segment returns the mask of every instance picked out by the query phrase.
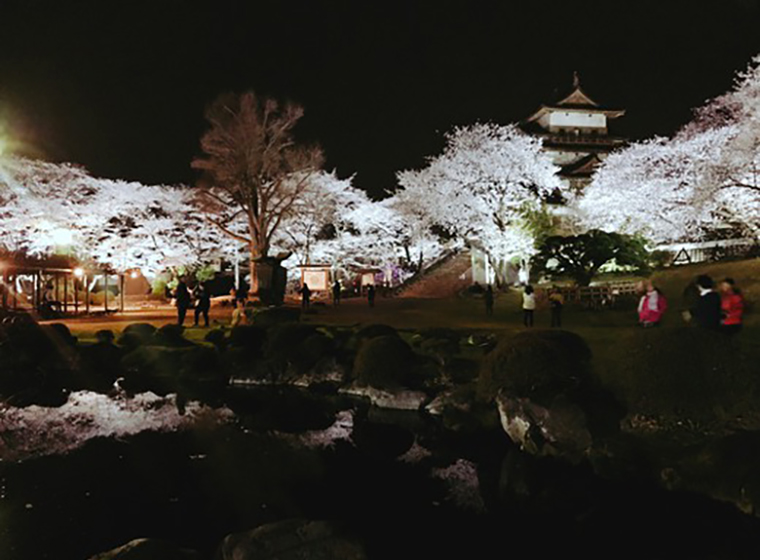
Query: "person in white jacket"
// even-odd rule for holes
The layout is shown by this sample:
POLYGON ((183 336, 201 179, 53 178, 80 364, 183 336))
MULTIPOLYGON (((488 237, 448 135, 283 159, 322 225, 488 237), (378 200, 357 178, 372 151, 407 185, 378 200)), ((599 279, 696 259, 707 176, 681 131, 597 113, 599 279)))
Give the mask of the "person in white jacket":
POLYGON ((522 301, 523 317, 524 327, 532 327, 534 320, 534 313, 536 306, 535 294, 531 285, 527 285, 524 289, 522 301))

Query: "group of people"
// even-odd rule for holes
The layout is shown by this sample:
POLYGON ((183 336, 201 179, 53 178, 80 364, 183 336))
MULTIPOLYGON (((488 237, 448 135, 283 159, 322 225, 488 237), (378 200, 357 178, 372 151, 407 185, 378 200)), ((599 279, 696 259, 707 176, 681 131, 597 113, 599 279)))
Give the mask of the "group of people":
POLYGON ((698 291, 698 299, 690 313, 695 323, 700 327, 712 330, 719 330, 728 334, 735 334, 741 330, 743 322, 743 316, 745 305, 743 295, 732 278, 725 278, 718 284, 717 289, 712 278, 706 275, 702 275, 696 278, 695 284, 698 291))
MULTIPOLYGON (((701 275, 685 291, 686 297, 692 296, 692 304, 689 310, 684 313, 684 318, 699 327, 710 330, 719 331, 729 334, 735 334, 741 330, 745 305, 743 295, 732 278, 725 278, 716 285, 711 276, 701 275)), ((654 286, 651 281, 647 281, 644 287, 644 293, 641 297, 638 305, 639 323, 645 327, 658 326, 667 308, 667 301, 661 291, 654 286)))
MULTIPOLYGON (((562 311, 565 303, 564 296, 559 288, 555 286, 550 291, 548 297, 549 306, 551 311, 551 328, 561 328, 562 324, 562 311)), ((523 291, 522 298, 523 321, 524 327, 533 327, 534 323, 534 314, 537 306, 535 289, 530 285, 526 285, 523 291)))
MULTIPOLYGON (((306 310, 310 308, 312 291, 306 282, 304 282, 300 289, 302 308, 306 310)), ((333 305, 338 307, 342 298, 342 287, 339 281, 337 279, 333 284, 331 288, 333 305)), ((371 284, 367 286, 366 295, 369 306, 374 308, 376 291, 375 285, 371 284)))
POLYGON ((205 328, 209 326, 209 312, 211 304, 211 294, 208 286, 204 283, 199 282, 191 290, 184 280, 180 280, 171 295, 175 302, 177 309, 178 323, 181 327, 184 323, 188 309, 194 308, 194 326, 198 326, 200 317, 203 316, 205 328))
MULTIPOLYGON (((697 276, 693 286, 697 291, 694 305, 683 315, 687 320, 702 328, 733 334, 741 331, 745 306, 743 295, 732 278, 725 278, 716 286, 712 278, 706 275, 697 276)), ((637 308, 639 324, 646 328, 659 325, 668 307, 666 296, 648 279, 642 286, 643 293, 639 299, 637 308)), ((535 289, 530 285, 526 285, 523 290, 522 299, 523 323, 525 327, 532 327, 534 323, 534 314, 537 306, 535 289)), ((555 287, 549 292, 548 301, 551 312, 551 327, 562 327, 562 310, 565 303, 563 294, 559 288, 555 287)), ((487 315, 493 315, 493 291, 489 285, 484 294, 487 315)))

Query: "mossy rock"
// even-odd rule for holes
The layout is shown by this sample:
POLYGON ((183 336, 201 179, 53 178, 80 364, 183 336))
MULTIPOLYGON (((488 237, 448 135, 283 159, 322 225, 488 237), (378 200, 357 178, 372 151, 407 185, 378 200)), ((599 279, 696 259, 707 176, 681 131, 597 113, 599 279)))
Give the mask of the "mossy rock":
POLYGON ((364 343, 356 356, 353 373, 358 383, 380 389, 395 389, 406 386, 411 372, 415 367, 416 357, 409 345, 395 334, 372 338, 364 343))

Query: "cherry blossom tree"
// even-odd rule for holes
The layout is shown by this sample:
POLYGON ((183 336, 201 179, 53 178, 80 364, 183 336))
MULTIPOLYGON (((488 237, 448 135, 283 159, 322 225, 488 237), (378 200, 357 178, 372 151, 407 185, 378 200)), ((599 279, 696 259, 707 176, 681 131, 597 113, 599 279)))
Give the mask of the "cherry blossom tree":
POLYGON ((704 194, 712 179, 709 167, 711 159, 719 157, 727 137, 724 129, 671 139, 658 138, 630 145, 625 149, 610 155, 599 168, 578 204, 582 220, 587 227, 612 232, 639 234, 656 243, 668 242, 699 237, 709 228, 715 226, 717 217, 715 199, 704 194))
POLYGON ((349 218, 356 208, 370 203, 365 192, 352 186, 352 178, 338 179, 334 171, 330 174, 320 170, 309 177, 301 194, 294 203, 291 210, 284 218, 272 242, 273 246, 279 250, 293 253, 294 257, 291 261, 301 264, 311 264, 315 245, 320 239, 329 239, 346 228, 349 218))
POLYGON ((138 183, 95 178, 79 167, 4 156, 0 162, 0 242, 7 250, 41 256, 63 251, 87 261, 119 271, 140 268, 148 276, 154 275, 170 264, 192 265, 208 261, 224 253, 218 231, 200 216, 198 209, 192 206, 190 192, 180 187, 149 186, 138 183))
POLYGON ((502 126, 491 124, 478 124, 472 126, 456 128, 446 136, 446 144, 443 153, 430 159, 427 167, 416 171, 401 171, 397 177, 402 190, 398 195, 410 211, 424 216, 422 224, 435 223, 470 246, 482 249, 497 272, 497 282, 504 283, 505 263, 513 257, 528 259, 535 253, 534 239, 526 219, 529 211, 540 208, 544 200, 557 191, 561 185, 550 157, 542 150, 540 140, 522 133, 514 126, 502 126))
POLYGON ((578 205, 586 227, 644 235, 654 242, 697 240, 729 229, 734 235, 748 234, 760 239, 760 86, 760 57, 756 57, 745 72, 739 74, 734 89, 698 108, 693 120, 670 139, 658 138, 634 144, 608 157, 599 169, 578 205))

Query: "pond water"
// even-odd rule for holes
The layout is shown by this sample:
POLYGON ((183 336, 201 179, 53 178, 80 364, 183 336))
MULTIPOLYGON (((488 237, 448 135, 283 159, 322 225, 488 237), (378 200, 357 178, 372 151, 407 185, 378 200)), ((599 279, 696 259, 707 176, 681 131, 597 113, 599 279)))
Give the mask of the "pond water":
POLYGON ((370 558, 491 558, 518 554, 543 556, 583 554, 587 558, 757 558, 760 553, 760 522, 731 505, 694 494, 665 491, 652 482, 634 477, 603 480, 586 465, 573 466, 556 459, 536 459, 520 453, 500 430, 458 434, 444 429, 433 419, 420 413, 378 411, 359 401, 333 395, 314 395, 295 389, 263 389, 229 390, 225 407, 214 409, 191 402, 180 416, 171 398, 145 394, 130 399, 75 392, 63 408, 4 409, 0 424, 0 560, 55 559, 84 559, 139 537, 164 538, 201 552, 210 559, 223 536, 270 522, 296 517, 335 520, 363 542, 370 558))

